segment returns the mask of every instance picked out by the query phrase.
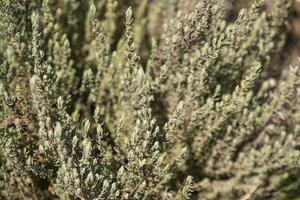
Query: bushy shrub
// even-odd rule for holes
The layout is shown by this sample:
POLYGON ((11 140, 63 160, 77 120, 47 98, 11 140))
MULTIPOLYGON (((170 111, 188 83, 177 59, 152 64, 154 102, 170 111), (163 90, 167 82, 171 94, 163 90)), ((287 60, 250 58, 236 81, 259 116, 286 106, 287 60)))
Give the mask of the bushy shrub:
POLYGON ((240 10, 236 17, 224 1, 210 0, 195 1, 163 0, 152 1, 94 0, 0 0, 0 9, 0 195, 1 199, 55 199, 116 200, 135 199, 156 200, 183 199, 232 200, 293 198, 299 188, 300 142, 299 66, 282 67, 288 65, 283 52, 289 30, 288 22, 291 2, 283 0, 274 0, 269 8, 262 1, 256 0, 250 8, 240 10))

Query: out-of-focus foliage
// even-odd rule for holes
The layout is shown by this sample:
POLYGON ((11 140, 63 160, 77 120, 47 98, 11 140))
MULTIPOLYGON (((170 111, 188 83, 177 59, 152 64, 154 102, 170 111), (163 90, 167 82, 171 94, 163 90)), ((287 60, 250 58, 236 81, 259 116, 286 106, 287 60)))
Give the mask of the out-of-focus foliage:
POLYGON ((0 195, 0 199, 33 199, 136 200, 175 200, 196 199, 202 200, 290 199, 299 194, 300 180, 300 120, 299 83, 300 69, 297 64, 288 67, 285 50, 290 30, 289 20, 292 12, 290 1, 282 0, 264 1, 256 0, 237 9, 231 1, 206 0, 198 1, 172 0, 140 1, 106 0, 0 0, 0 195))

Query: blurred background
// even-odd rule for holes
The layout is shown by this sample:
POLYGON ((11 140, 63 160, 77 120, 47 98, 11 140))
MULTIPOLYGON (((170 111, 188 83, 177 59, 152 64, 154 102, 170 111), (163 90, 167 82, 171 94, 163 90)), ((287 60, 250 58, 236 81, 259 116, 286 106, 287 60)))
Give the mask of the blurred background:
MULTIPOLYGON (((300 55, 300 0, 291 0, 292 4, 291 11, 291 16, 288 22, 288 27, 287 25, 288 30, 288 34, 286 47, 284 50, 284 58, 288 57, 288 59, 283 59, 285 60, 292 63, 293 64, 297 62, 300 55)), ((225 3, 228 10, 227 15, 227 17, 229 21, 234 20, 238 13, 240 9, 250 7, 251 5, 255 0, 224 0, 225 3)), ((179 8, 187 12, 189 12, 199 0, 180 0, 179 4, 179 8)), ((267 10, 275 1, 281 1, 279 0, 265 0, 267 10)))

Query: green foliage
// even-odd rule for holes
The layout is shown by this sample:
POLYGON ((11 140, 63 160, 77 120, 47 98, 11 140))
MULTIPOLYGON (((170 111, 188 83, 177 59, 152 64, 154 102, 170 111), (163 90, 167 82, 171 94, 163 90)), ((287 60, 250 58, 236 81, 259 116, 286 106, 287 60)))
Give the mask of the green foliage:
POLYGON ((0 199, 52 199, 147 200, 158 199, 166 200, 205 199, 209 200, 230 199, 272 199, 293 198, 299 193, 300 145, 299 66, 281 67, 274 60, 281 61, 288 34, 288 20, 291 5, 289 1, 275 1, 269 8, 262 0, 254 1, 252 6, 240 10, 237 16, 227 17, 232 11, 225 1, 207 0, 185 3, 181 0, 133 1, 109 0, 79 1, 70 0, 1 0, 0 8, 0 199))

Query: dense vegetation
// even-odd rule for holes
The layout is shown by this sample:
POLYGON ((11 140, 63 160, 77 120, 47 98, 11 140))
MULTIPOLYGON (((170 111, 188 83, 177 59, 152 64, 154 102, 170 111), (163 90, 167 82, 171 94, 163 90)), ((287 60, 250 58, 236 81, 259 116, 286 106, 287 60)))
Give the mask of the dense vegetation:
POLYGON ((183 200, 187 199, 212 200, 241 200, 294 199, 300 192, 300 114, 299 83, 300 69, 297 64, 289 66, 286 50, 289 40, 290 29, 289 20, 292 14, 292 2, 285 0, 254 1, 251 6, 237 11, 229 1, 207 0, 196 1, 170 0, 93 0, 0 0, 0 199, 34 199, 135 200, 183 200))

